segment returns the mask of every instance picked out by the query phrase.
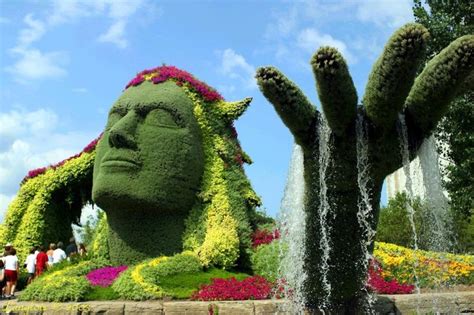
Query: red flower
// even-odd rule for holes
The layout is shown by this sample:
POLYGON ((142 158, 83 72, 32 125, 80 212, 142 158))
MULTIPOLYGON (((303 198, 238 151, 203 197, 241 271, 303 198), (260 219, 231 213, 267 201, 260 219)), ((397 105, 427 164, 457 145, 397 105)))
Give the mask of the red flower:
POLYGON ((380 294, 408 294, 412 293, 414 289, 414 285, 406 284, 401 284, 395 279, 393 279, 388 281, 383 278, 381 265, 374 259, 370 261, 368 276, 368 281, 367 285, 370 290, 380 294))
POLYGON ((270 298, 273 291, 274 284, 271 282, 260 276, 252 276, 254 277, 249 277, 241 281, 236 280, 235 278, 225 279, 220 278, 212 279, 212 283, 208 285, 201 285, 200 289, 192 295, 191 299, 194 300, 207 301, 230 300, 258 300, 270 298))
POLYGON ((272 242, 273 240, 281 238, 280 237, 280 233, 278 229, 276 229, 272 232, 271 232, 267 230, 259 230, 257 229, 252 235, 252 244, 254 248, 264 244, 268 244, 272 242))

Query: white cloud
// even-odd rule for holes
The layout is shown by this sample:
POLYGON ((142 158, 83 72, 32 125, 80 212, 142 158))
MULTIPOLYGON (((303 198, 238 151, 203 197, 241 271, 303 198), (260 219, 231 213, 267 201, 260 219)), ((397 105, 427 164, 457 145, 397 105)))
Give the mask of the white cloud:
POLYGON ((219 72, 227 76, 232 79, 236 79, 242 82, 244 87, 250 89, 256 87, 256 82, 254 78, 255 68, 254 66, 250 65, 242 55, 238 54, 232 49, 226 49, 226 50, 218 52, 218 54, 221 60, 219 68, 219 72))
POLYGON ((15 196, 16 195, 9 195, 1 194, 0 192, 0 222, 2 222, 7 208, 8 206, 15 196))
POLYGON ((25 16, 23 21, 28 27, 21 30, 19 34, 18 41, 18 48, 23 48, 23 49, 27 47, 34 42, 42 38, 46 31, 44 23, 39 20, 34 20, 32 13, 25 16))
POLYGON ((66 52, 54 52, 44 53, 37 49, 31 49, 13 48, 10 53, 20 58, 17 62, 10 66, 6 67, 6 70, 13 75, 14 79, 19 82, 24 82, 28 80, 32 80, 48 78, 55 78, 64 76, 67 72, 64 67, 68 62, 68 58, 66 52))
POLYGON ((347 60, 351 63, 355 62, 355 58, 349 51, 346 44, 342 41, 334 38, 328 34, 322 34, 317 30, 313 28, 306 28, 299 32, 297 39, 297 45, 308 52, 313 53, 321 46, 330 46, 338 49, 347 60))
POLYGON ((361 0, 357 2, 357 10, 356 15, 358 19, 364 22, 372 22, 379 26, 383 26, 392 28, 401 26, 402 25, 413 20, 412 4, 410 0, 388 0, 384 1, 376 0, 361 0))
POLYGON ((98 41, 101 42, 107 42, 115 44, 118 47, 122 49, 126 48, 128 44, 127 40, 125 38, 124 33, 126 24, 126 20, 118 20, 114 23, 113 23, 105 33, 99 36, 98 41))
POLYGON ((97 135, 70 132, 62 133, 57 131, 59 119, 57 115, 53 111, 46 109, 39 109, 31 112, 21 110, 15 110, 5 113, 0 112, 0 137, 1 141, 0 152, 0 194, 9 197, 17 192, 21 179, 26 175, 29 170, 54 164, 78 152, 97 135))

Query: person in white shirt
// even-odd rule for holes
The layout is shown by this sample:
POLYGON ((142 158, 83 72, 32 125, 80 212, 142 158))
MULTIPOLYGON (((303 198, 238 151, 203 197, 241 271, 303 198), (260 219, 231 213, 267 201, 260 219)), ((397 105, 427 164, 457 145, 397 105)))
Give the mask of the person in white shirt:
POLYGON ((30 284, 33 279, 35 275, 36 255, 35 253, 36 249, 34 246, 30 251, 30 252, 26 259, 24 264, 26 268, 28 273, 28 277, 27 284, 30 284))
POLYGON ((65 259, 67 258, 66 254, 62 248, 63 247, 63 243, 62 242, 58 242, 57 247, 54 251, 52 256, 53 258, 52 264, 54 265, 60 262, 65 259))
POLYGON ((16 249, 12 248, 8 253, 8 255, 4 257, 5 267, 5 273, 7 284, 6 293, 5 297, 10 298, 14 295, 16 287, 19 272, 19 268, 18 259, 16 255, 16 249))

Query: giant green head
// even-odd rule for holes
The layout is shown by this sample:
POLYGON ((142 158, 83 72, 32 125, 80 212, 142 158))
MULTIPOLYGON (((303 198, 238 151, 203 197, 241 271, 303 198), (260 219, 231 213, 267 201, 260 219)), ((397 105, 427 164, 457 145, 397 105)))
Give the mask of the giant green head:
POLYGON ((201 134, 197 121, 193 113, 193 103, 183 90, 172 81, 157 84, 144 82, 138 86, 127 89, 112 106, 103 137, 98 146, 94 171, 93 200, 108 213, 133 209, 152 212, 159 214, 165 212, 188 212, 193 205, 203 172, 204 161, 201 134))
POLYGON ((106 212, 109 228, 108 245, 112 260, 116 263, 131 263, 129 258, 122 259, 124 253, 132 253, 134 260, 161 255, 170 255, 185 249, 195 250, 205 263, 232 265, 245 247, 250 231, 249 211, 259 202, 245 176, 242 163, 249 160, 245 153, 241 150, 233 124, 234 119, 241 115, 248 106, 250 99, 237 102, 227 102, 213 89, 186 72, 173 67, 163 66, 139 73, 127 86, 123 93, 111 108, 105 130, 97 146, 93 177, 92 199, 106 212))

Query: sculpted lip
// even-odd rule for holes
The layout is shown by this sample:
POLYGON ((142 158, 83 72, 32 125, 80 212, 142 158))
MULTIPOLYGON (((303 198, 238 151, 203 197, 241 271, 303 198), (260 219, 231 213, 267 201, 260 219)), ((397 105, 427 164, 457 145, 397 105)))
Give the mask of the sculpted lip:
POLYGON ((107 166, 122 167, 138 167, 141 165, 135 159, 125 156, 122 155, 118 156, 109 155, 105 155, 101 162, 101 165, 107 167, 107 166))

